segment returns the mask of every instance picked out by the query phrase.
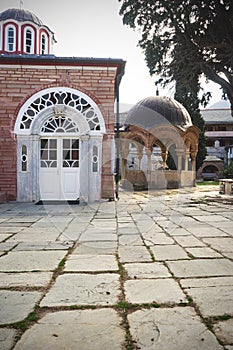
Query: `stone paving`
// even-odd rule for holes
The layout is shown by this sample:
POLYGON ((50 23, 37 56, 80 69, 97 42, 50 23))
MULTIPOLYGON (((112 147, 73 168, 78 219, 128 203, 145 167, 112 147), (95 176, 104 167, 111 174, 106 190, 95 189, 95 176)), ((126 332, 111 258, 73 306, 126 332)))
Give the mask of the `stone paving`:
POLYGON ((119 202, 104 202, 85 205, 41 205, 17 203, 0 204, 0 350, 63 350, 121 350, 141 349, 146 350, 233 350, 233 223, 232 202, 220 201, 227 197, 219 196, 217 187, 204 186, 190 189, 142 193, 121 192, 119 202))

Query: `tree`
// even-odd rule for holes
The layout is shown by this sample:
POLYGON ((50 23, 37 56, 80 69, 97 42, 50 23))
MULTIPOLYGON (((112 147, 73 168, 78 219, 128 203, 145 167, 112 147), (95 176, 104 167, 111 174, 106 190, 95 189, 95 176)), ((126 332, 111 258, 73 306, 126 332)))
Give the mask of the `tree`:
POLYGON ((198 151, 196 161, 196 171, 201 167, 204 160, 207 154, 206 147, 205 128, 205 124, 204 120, 201 115, 199 107, 199 102, 198 93, 199 85, 197 81, 198 77, 196 77, 196 83, 193 82, 192 86, 196 86, 196 90, 191 91, 184 87, 182 83, 177 79, 176 86, 175 99, 178 101, 188 110, 192 120, 193 125, 197 126, 201 132, 200 132, 198 144, 198 151))
MULTIPOLYGON (((155 74, 163 78, 163 86, 178 79, 182 82, 184 88, 188 88, 191 91, 197 87, 192 85, 196 82, 195 77, 200 78, 203 73, 207 79, 219 84, 222 89, 224 97, 228 97, 233 115, 233 4, 232 0, 118 0, 122 2, 120 13, 123 17, 123 23, 131 27, 140 29, 141 33, 141 37, 139 44, 144 51, 147 64, 151 75, 155 74)), ((205 92, 202 97, 202 102, 206 103, 212 94, 205 92)))

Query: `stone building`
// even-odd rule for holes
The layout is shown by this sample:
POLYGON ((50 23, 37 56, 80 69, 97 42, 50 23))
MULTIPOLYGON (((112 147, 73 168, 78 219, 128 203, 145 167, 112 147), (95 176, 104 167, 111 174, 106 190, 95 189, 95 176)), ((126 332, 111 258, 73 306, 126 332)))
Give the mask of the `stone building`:
POLYGON ((223 176, 222 172, 224 165, 229 163, 229 159, 233 157, 233 151, 232 153, 233 145, 233 118, 231 114, 231 110, 228 106, 228 108, 215 108, 205 109, 201 111, 202 116, 205 122, 205 131, 207 151, 207 156, 203 163, 202 167, 198 171, 197 176, 204 179, 209 180, 216 180, 223 176))
POLYGON ((57 57, 52 54, 52 48, 55 42, 54 33, 36 16, 30 12, 22 9, 10 9, 0 13, 0 174, 0 192, 6 196, 8 200, 28 201, 53 200, 95 201, 101 198, 114 198, 114 103, 124 71, 125 61, 119 59, 103 58, 57 57))
POLYGON ((127 186, 131 185, 135 188, 139 189, 152 188, 175 188, 195 185, 196 173, 196 157, 198 149, 198 139, 200 131, 197 127, 192 125, 191 119, 186 109, 179 103, 175 100, 167 97, 155 96, 144 99, 131 108, 126 118, 124 127, 121 133, 122 180, 123 186, 127 186))

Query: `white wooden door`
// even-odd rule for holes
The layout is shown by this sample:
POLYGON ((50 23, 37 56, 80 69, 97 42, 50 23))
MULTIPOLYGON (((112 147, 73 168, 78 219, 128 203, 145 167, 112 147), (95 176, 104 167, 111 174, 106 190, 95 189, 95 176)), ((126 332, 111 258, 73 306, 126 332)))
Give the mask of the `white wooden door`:
POLYGON ((40 189, 41 199, 46 200, 77 200, 79 197, 79 139, 69 138, 42 138, 40 147, 40 189))

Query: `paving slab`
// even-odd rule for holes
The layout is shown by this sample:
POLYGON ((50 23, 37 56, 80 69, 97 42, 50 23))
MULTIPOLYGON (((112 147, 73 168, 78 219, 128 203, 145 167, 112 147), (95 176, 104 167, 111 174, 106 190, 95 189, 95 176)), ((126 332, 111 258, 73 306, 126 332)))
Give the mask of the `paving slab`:
POLYGON ((152 261, 151 255, 149 253, 146 247, 140 246, 120 246, 118 250, 120 260, 122 263, 127 262, 140 262, 144 261, 145 262, 152 261))
POLYGON ((217 228, 211 226, 204 223, 202 224, 197 224, 192 227, 188 226, 187 225, 187 230, 195 236, 198 237, 217 237, 226 236, 227 234, 221 230, 217 228))
POLYGON ((27 242, 19 243, 15 249, 13 250, 16 251, 31 251, 50 250, 54 250, 52 251, 59 250, 67 250, 73 246, 74 244, 74 242, 67 241, 53 242, 45 242, 36 241, 32 242, 27 242))
POLYGON ((30 233, 24 231, 13 236, 8 239, 8 242, 33 242, 38 241, 42 242, 49 241, 55 241, 60 234, 60 233, 56 231, 52 232, 51 233, 48 229, 47 231, 31 232, 30 233))
POLYGON ((15 222, 5 221, 2 223, 0 223, 0 227, 18 227, 23 228, 30 227, 31 225, 31 223, 21 222, 15 222))
POLYGON ((228 286, 233 286, 233 277, 212 277, 208 278, 192 278, 180 279, 180 283, 183 288, 190 288, 209 287, 228 286))
POLYGON ((233 316, 233 302, 232 298, 233 292, 233 286, 220 286, 216 287, 208 287, 190 288, 185 290, 188 294, 198 306, 199 309, 202 315, 205 317, 222 316, 226 314, 233 316))
POLYGON ((116 271, 118 270, 118 266, 117 261, 115 256, 111 255, 71 255, 66 262, 64 271, 84 272, 88 272, 93 271, 93 272, 102 271, 116 271))
POLYGON ((52 277, 52 272, 33 272, 31 273, 0 273, 0 287, 2 288, 23 287, 46 287, 49 283, 52 277))
POLYGON ((178 245, 171 245, 161 246, 155 245, 157 246, 151 246, 150 248, 156 260, 161 261, 171 260, 178 259, 189 259, 188 255, 187 254, 184 249, 183 249, 178 245))
POLYGON ((233 276, 233 262, 226 259, 193 259, 195 260, 172 261, 168 261, 167 264, 170 269, 176 277, 196 277, 229 276, 233 276))
POLYGON ((167 268, 161 263, 156 262, 152 262, 150 263, 134 263, 124 264, 124 267, 127 272, 128 276, 132 279, 151 279, 165 277, 171 277, 171 274, 169 273, 167 268))
POLYGON ((30 329, 26 331, 16 346, 14 350, 24 350, 28 349, 41 350, 47 349, 52 350, 62 350, 66 349, 73 350, 81 349, 84 350, 102 350, 104 349, 119 350, 124 348, 124 341, 125 335, 120 325, 122 321, 114 309, 100 309, 99 310, 63 311, 48 314, 40 320, 30 329))
POLYGON ((84 242, 101 241, 117 241, 117 235, 112 233, 92 233, 84 232, 79 239, 80 242, 84 242))
POLYGON ((35 216, 31 215, 29 216, 17 216, 13 218, 11 218, 6 222, 10 222, 13 223, 11 222, 22 223, 34 223, 42 218, 39 216, 35 216))
POLYGON ((35 306, 35 304, 42 295, 38 292, 28 292, 18 291, 0 290, 0 323, 1 325, 14 323, 22 320, 26 318, 30 312, 32 312, 35 306))
POLYGON ((16 331, 14 329, 0 328, 0 349, 3 350, 11 350, 13 346, 15 337, 16 335, 16 331))
POLYGON ((17 246, 17 243, 13 242, 9 242, 8 241, 0 243, 0 251, 8 251, 12 249, 12 248, 17 246))
POLYGON ((183 236, 181 237, 177 236, 174 238, 178 244, 182 246, 183 247, 204 247, 206 246, 202 241, 191 235, 189 236, 183 236))
POLYGON ((213 327, 214 332, 219 339, 225 344, 233 344, 233 319, 228 319, 230 320, 221 321, 217 322, 213 327))
POLYGON ((152 233, 151 231, 143 234, 142 235, 144 239, 146 244, 147 245, 149 246, 157 244, 158 245, 169 245, 174 244, 174 240, 170 237, 163 233, 152 233))
POLYGON ((47 271, 54 270, 58 266, 59 262, 63 259, 67 252, 65 251, 20 251, 16 252, 10 252, 6 255, 0 258, 0 272, 16 272, 37 271, 47 271))
POLYGON ((13 235, 11 234, 1 233, 0 236, 0 242, 2 242, 11 237, 13 235))
POLYGON ((118 228, 118 235, 135 235, 139 234, 138 229, 137 231, 136 227, 132 227, 132 224, 131 226, 129 225, 128 227, 120 228, 118 228))
POLYGON ((221 252, 233 252, 233 237, 222 237, 220 238, 203 238, 203 241, 207 243, 209 245, 215 249, 221 252))
POLYGON ((186 247, 185 250, 193 256, 197 258, 221 258, 222 256, 222 255, 218 253, 214 250, 210 248, 206 247, 186 247))
POLYGON ((92 241, 88 241, 90 242, 85 242, 79 243, 72 253, 72 255, 76 254, 85 255, 89 254, 92 255, 92 254, 97 255, 97 254, 102 255, 116 254, 117 250, 117 241, 92 241))
POLYGON ((220 350, 224 348, 217 342, 215 337, 202 323, 199 317, 195 313, 193 309, 189 307, 181 308, 177 308, 140 310, 128 315, 128 318, 130 327, 130 331, 138 349, 149 350, 149 349, 170 350, 199 350, 197 349, 206 350, 220 350))
POLYGON ((119 245, 124 245, 122 246, 127 245, 127 246, 131 245, 132 247, 132 245, 141 246, 139 245, 143 246, 144 244, 139 234, 137 235, 133 235, 134 234, 130 235, 120 235, 119 238, 119 245))
POLYGON ((178 227, 179 228, 174 228, 170 230, 167 231, 169 232, 171 236, 186 236, 190 234, 187 230, 186 228, 182 228, 178 227))
POLYGON ((222 224, 224 221, 229 223, 229 219, 221 215, 214 214, 214 215, 210 213, 210 215, 206 215, 208 214, 205 212, 203 212, 203 215, 195 216, 193 216, 193 218, 199 221, 206 222, 211 222, 211 226, 214 222, 220 222, 222 224))
POLYGON ((177 303, 181 303, 186 301, 186 297, 185 295, 179 286, 177 282, 172 279, 166 278, 168 279, 156 279, 152 280, 146 279, 134 280, 130 280, 126 281, 124 286, 125 290, 126 300, 131 303, 136 303, 140 304, 145 303, 171 304, 177 303))
POLYGON ((95 275, 91 274, 66 274, 59 276, 54 284, 51 289, 41 301, 40 306, 46 306, 50 307, 57 306, 80 305, 112 305, 117 303, 120 294, 120 290, 119 275, 113 273, 111 274, 107 273, 105 274, 99 274, 95 275))
POLYGON ((233 260, 233 251, 232 253, 228 252, 222 252, 222 254, 223 256, 233 260))

